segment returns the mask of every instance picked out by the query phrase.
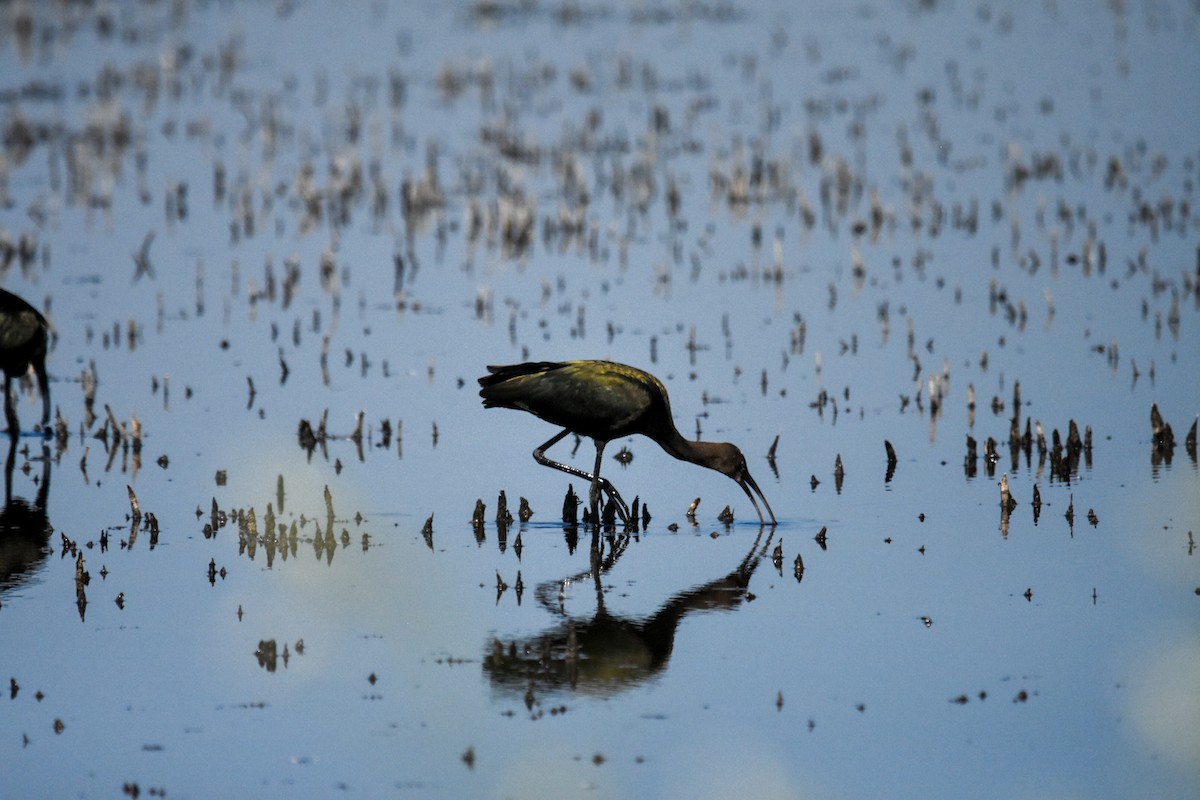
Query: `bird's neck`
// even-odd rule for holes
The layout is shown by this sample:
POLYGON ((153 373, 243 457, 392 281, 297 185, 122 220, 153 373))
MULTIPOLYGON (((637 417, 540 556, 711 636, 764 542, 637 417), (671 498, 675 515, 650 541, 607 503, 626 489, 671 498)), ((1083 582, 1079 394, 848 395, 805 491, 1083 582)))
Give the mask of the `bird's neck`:
POLYGON ((712 443, 708 442, 689 440, 682 436, 676 428, 673 426, 660 441, 662 448, 668 453, 678 459, 703 464, 712 454, 712 443))

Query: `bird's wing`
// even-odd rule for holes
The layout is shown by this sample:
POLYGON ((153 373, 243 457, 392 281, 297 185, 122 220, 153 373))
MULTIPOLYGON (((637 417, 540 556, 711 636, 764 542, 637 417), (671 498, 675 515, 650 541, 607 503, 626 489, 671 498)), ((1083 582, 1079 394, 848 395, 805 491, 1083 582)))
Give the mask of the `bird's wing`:
POLYGON ((480 380, 485 406, 514 408, 527 411, 549 422, 569 429, 579 434, 605 440, 636 432, 638 419, 654 404, 653 379, 639 370, 608 362, 592 361, 528 364, 493 369, 492 374, 480 380))
POLYGON ((485 388, 481 392, 481 396, 487 397, 485 390, 489 387, 497 385, 518 377, 536 375, 564 367, 567 363, 561 362, 528 362, 519 364, 497 366, 489 365, 487 369, 489 374, 478 379, 480 386, 485 388))
POLYGON ((5 314, 0 314, 0 350, 10 350, 19 348, 27 344, 39 334, 44 335, 45 323, 40 314, 31 308, 27 310, 20 310, 15 313, 5 314))

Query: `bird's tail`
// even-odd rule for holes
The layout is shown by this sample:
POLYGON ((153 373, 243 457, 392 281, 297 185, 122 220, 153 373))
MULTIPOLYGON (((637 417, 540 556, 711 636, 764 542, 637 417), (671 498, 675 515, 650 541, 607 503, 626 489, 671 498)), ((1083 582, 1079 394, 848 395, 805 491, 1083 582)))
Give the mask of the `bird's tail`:
POLYGON ((479 378, 480 394, 485 407, 514 407, 513 401, 525 396, 520 386, 524 383, 518 379, 543 374, 565 366, 558 362, 527 362, 519 364, 495 366, 486 366, 489 374, 479 378))

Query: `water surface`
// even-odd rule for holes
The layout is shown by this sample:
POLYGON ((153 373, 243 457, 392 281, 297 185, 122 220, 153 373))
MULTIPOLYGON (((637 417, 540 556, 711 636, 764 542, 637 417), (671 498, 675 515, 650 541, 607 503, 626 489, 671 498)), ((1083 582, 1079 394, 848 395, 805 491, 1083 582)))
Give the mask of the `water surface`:
MULTIPOLYGON (((1196 8, 1188 3, 1006 9, 985 4, 457 3, 424 6, 175 2, 87 7, 7 4, 0 9, 0 240, 3 286, 45 310, 57 333, 49 364, 60 435, 32 435, 41 399, 22 388, 0 560, 0 771, 16 796, 316 796, 1195 797, 1200 781, 1197 457, 1186 438, 1198 415, 1200 278, 1193 109, 1200 106, 1196 8), (604 357, 650 369, 667 385, 681 432, 739 444, 781 523, 764 531, 734 483, 633 438, 629 466, 607 457, 604 472, 652 512, 645 529, 599 536, 559 522, 569 478, 536 465, 528 453, 554 431, 530 415, 480 407, 475 381, 488 363, 604 357), (495 523, 499 491, 534 508, 530 522, 495 523), (326 440, 306 449, 299 431, 324 421, 326 440), (1153 404, 1174 433, 1173 448, 1151 428, 1153 404), (1016 505, 1003 513, 999 483, 1005 475, 1016 505), (1091 447, 1067 445, 1072 421, 1091 447), (144 517, 132 528, 130 489, 144 517)), ((594 450, 566 439, 552 453, 587 470, 594 450)))

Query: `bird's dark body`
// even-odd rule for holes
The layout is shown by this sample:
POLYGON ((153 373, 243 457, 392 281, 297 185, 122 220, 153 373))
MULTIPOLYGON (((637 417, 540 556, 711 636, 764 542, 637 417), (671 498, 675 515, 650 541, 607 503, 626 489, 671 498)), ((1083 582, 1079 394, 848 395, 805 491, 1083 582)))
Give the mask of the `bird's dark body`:
POLYGON ((773 512, 748 470, 744 456, 737 447, 729 443, 686 440, 674 425, 667 390, 655 376, 634 367, 607 361, 588 360, 563 362, 537 362, 488 367, 489 374, 478 379, 484 406, 523 410, 563 429, 533 452, 533 457, 542 464, 591 481, 590 495, 592 518, 596 518, 600 493, 605 493, 616 504, 623 519, 628 519, 628 509, 611 483, 600 476, 604 447, 611 440, 635 434, 645 435, 659 444, 670 455, 723 473, 739 484, 753 503, 761 524, 765 521, 756 499, 756 492, 775 525, 773 512), (594 439, 596 446, 596 461, 592 473, 549 459, 544 452, 571 432, 594 439))
POLYGON ((670 404, 665 389, 659 380, 650 374, 632 367, 607 361, 573 361, 569 362, 538 362, 488 368, 490 374, 480 379, 482 397, 485 407, 504 407, 527 411, 550 423, 594 439, 606 441, 634 434, 652 435, 662 430, 661 420, 671 420, 670 404))
MULTIPOLYGON (((49 397, 45 361, 49 337, 49 325, 43 315, 23 299, 0 288, 0 368, 5 374, 6 389, 11 380, 24 376, 31 365, 35 371, 43 401, 43 426, 49 423, 49 397)), ((15 428, 16 415, 6 390, 6 413, 11 430, 15 428)))

